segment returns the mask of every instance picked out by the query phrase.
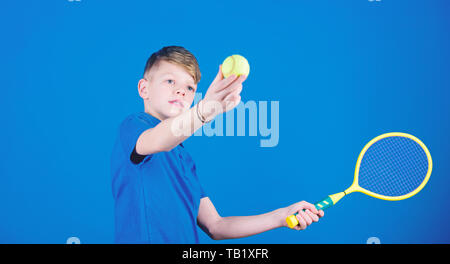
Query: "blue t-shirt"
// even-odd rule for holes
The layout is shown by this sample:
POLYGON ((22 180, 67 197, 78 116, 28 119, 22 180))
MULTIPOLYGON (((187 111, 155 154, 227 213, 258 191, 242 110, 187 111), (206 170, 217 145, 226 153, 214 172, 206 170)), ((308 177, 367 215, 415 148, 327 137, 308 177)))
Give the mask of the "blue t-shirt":
POLYGON ((117 139, 112 152, 111 161, 112 190, 115 203, 115 243, 199 243, 196 220, 200 201, 205 195, 197 176, 194 162, 182 144, 179 145, 170 151, 157 153, 146 156, 140 161, 131 160, 131 155, 135 150, 135 145, 141 133, 148 129, 155 127, 160 121, 156 118, 144 112, 140 112, 128 116, 120 125, 117 139))

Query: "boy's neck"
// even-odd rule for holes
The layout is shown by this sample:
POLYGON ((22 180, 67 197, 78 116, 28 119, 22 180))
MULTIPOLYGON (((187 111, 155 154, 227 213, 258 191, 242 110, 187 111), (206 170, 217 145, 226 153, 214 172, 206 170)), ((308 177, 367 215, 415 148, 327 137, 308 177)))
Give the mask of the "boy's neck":
POLYGON ((166 118, 164 118, 154 111, 152 110, 154 109, 152 109, 146 105, 144 105, 145 110, 145 114, 146 113, 156 118, 161 121, 165 119, 166 118))

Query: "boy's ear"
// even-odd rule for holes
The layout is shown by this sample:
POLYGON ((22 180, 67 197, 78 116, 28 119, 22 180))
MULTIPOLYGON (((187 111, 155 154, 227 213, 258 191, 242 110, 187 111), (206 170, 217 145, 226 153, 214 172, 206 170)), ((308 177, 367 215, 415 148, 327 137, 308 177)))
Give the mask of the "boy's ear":
POLYGON ((139 80, 138 85, 138 90, 140 97, 144 99, 148 99, 149 94, 148 90, 149 86, 148 81, 144 78, 143 78, 139 80))

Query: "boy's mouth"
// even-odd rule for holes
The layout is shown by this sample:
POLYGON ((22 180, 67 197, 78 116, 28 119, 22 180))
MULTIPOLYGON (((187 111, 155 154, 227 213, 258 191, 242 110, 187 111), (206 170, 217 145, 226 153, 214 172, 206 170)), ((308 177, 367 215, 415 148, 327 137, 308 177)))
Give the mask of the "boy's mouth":
POLYGON ((168 101, 169 103, 180 107, 183 108, 184 108, 184 106, 183 102, 177 99, 173 100, 168 101))

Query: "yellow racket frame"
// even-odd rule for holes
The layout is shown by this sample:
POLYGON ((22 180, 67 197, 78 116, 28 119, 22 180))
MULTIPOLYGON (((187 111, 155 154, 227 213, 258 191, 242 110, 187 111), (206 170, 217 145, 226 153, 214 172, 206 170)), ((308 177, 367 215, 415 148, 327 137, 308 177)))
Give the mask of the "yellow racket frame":
POLYGON ((413 196, 423 189, 427 183, 430 177, 432 170, 432 159, 429 151, 423 142, 414 136, 406 133, 396 132, 392 132, 378 136, 373 139, 364 147, 359 156, 356 164, 354 176, 354 180, 352 184, 348 189, 344 191, 346 195, 353 192, 360 192, 375 198, 392 201, 396 201, 405 199, 409 198, 413 196), (420 145, 424 151, 427 157, 428 163, 429 164, 427 173, 423 181, 416 189, 409 193, 404 195, 398 196, 386 196, 371 192, 359 186, 358 180, 360 165, 363 157, 366 152, 373 144, 382 139, 389 137, 394 137, 396 136, 408 138, 414 141, 420 145))
MULTIPOLYGON (((329 196, 325 199, 315 204, 317 209, 325 209, 334 205, 341 199, 346 195, 355 192, 360 192, 375 198, 391 201, 396 201, 403 200, 409 198, 413 196, 422 190, 427 183, 430 177, 432 170, 433 165, 431 155, 424 143, 414 136, 406 133, 398 132, 391 132, 380 135, 374 138, 368 143, 365 146, 359 155, 357 161, 354 174, 354 180, 351 186, 343 192, 337 193, 329 196), (395 137, 395 136, 408 138, 414 141, 419 144, 424 151, 427 157, 428 161, 428 170, 426 175, 423 181, 416 189, 409 193, 404 195, 398 196, 387 196, 378 194, 365 189, 359 186, 358 179, 361 162, 366 152, 373 144, 382 139, 389 137, 395 137)), ((292 228, 299 224, 295 214, 286 218, 289 227, 292 228)))

